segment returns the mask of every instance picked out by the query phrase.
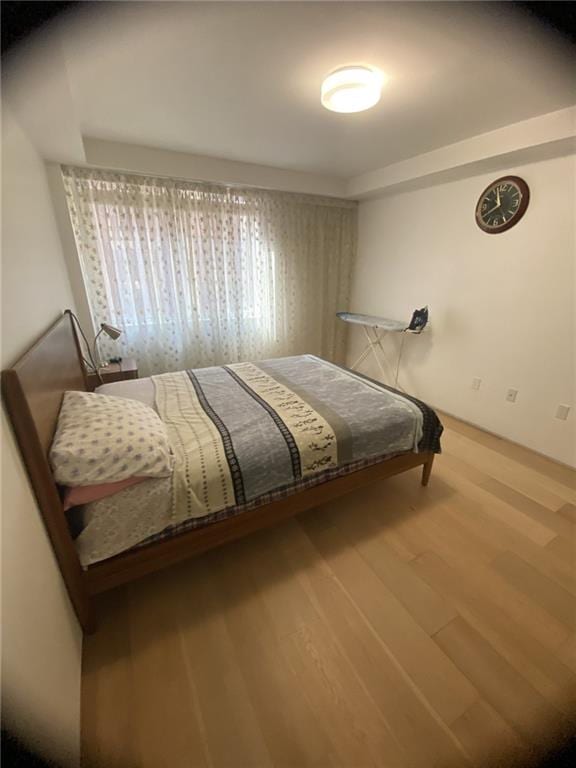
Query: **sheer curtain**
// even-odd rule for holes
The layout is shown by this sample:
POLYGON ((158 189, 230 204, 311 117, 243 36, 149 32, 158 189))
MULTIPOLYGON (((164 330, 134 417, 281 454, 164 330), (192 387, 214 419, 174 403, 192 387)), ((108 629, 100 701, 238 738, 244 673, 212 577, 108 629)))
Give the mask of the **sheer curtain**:
POLYGON ((62 171, 69 210, 94 323, 108 322, 123 329, 119 342, 103 341, 103 353, 136 356, 142 374, 310 352, 335 360, 343 358, 345 325, 335 318, 335 312, 347 308, 351 267, 356 241, 357 204, 341 200, 212 185, 64 167, 62 171))

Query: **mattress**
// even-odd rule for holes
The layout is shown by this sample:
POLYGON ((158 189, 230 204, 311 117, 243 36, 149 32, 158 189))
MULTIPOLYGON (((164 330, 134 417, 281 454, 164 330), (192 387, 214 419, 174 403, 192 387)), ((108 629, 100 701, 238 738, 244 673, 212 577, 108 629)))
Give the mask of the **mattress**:
POLYGON ((365 377, 310 355, 201 369, 99 386, 99 393, 139 400, 156 409, 166 424, 176 450, 176 470, 174 478, 148 480, 75 511, 79 534, 75 540, 83 567, 123 552, 237 515, 247 510, 408 451, 439 451, 442 427, 435 413, 422 402, 365 377))

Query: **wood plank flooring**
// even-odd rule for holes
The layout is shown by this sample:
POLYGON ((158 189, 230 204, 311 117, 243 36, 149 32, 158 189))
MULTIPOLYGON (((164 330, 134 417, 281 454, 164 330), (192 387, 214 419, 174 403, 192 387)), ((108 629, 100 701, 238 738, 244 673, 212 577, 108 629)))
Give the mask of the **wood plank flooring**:
POLYGON ((84 639, 82 742, 84 766, 115 768, 243 768, 328 766, 402 768, 528 765, 553 741, 573 732, 576 716, 576 473, 536 454, 445 416, 444 453, 437 458, 429 488, 419 486, 419 469, 373 485, 277 526, 101 597, 99 633, 84 639))

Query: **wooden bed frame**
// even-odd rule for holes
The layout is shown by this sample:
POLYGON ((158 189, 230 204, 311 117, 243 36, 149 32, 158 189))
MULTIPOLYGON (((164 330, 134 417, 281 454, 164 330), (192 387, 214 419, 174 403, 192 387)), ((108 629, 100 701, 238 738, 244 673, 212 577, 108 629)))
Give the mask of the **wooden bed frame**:
POLYGON ((423 465, 422 484, 427 485, 431 472, 434 457, 433 453, 404 454, 245 512, 235 517, 208 525, 141 548, 128 551, 84 569, 80 563, 63 508, 60 491, 53 477, 48 457, 64 392, 68 390, 87 390, 86 379, 79 345, 71 315, 66 311, 12 367, 2 372, 2 387, 4 400, 41 513, 78 620, 85 632, 95 632, 96 624, 91 601, 92 596, 176 563, 184 559, 268 526, 333 499, 371 482, 423 465))

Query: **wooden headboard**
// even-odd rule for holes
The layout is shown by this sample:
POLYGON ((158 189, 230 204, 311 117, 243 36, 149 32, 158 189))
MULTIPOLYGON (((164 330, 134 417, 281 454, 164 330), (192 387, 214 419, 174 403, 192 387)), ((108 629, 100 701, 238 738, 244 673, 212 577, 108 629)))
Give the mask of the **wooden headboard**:
POLYGON ((14 404, 18 407, 25 405, 33 422, 38 440, 44 452, 47 453, 52 441, 63 395, 66 390, 85 390, 86 386, 77 338, 73 327, 71 314, 65 312, 13 366, 2 373, 3 392, 11 419, 14 404))
POLYGON ((81 621, 84 617, 89 624, 90 618, 81 616, 85 602, 81 580, 81 567, 65 516, 58 488, 54 480, 48 458, 49 450, 53 439, 64 392, 68 390, 86 390, 85 373, 72 316, 69 312, 65 312, 11 368, 2 371, 2 392, 5 405, 49 536, 64 576, 72 601, 81 621))

